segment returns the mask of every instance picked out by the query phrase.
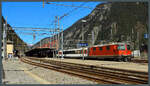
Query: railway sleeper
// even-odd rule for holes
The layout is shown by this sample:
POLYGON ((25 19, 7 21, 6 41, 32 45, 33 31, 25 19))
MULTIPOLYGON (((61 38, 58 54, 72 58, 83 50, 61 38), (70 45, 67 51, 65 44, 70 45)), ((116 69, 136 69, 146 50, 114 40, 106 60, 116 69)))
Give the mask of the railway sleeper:
MULTIPOLYGON (((52 64, 60 64, 61 63, 63 65, 69 64, 68 65, 70 64, 75 66, 79 66, 85 68, 83 67, 87 68, 91 68, 92 67, 94 69, 106 69, 104 70, 108 69, 106 70, 112 70, 120 72, 125 72, 133 74, 137 73, 135 74, 143 74, 148 75, 148 73, 146 72, 133 71, 131 70, 120 69, 105 67, 103 67, 91 65, 80 64, 65 62, 63 62, 51 60, 41 59, 36 58, 32 58, 32 59, 44 62, 52 64)), ((30 59, 30 58, 29 57, 29 59, 30 59)))
MULTIPOLYGON (((70 66, 69 64, 71 64, 71 65, 74 64, 74 66, 76 66, 76 67, 81 66, 80 64, 68 63, 67 64, 65 62, 61 62, 61 65, 60 62, 56 62, 56 61, 50 61, 50 60, 47 61, 47 60, 44 59, 40 60, 40 61, 46 62, 46 63, 49 63, 54 65, 59 65, 60 64, 61 67, 62 65, 69 65, 70 66)), ((148 77, 147 74, 146 75, 143 75, 143 74, 142 75, 141 74, 140 75, 135 73, 135 70, 134 73, 131 73, 128 71, 128 73, 124 71, 126 71, 121 69, 121 70, 118 71, 113 69, 114 71, 113 72, 115 72, 115 73, 118 72, 120 74, 120 73, 128 74, 129 76, 131 75, 131 76, 135 76, 136 77, 146 78, 147 79, 148 77), (129 74, 131 74, 129 75, 129 74)), ((95 71, 104 71, 104 70, 102 70, 103 68, 102 69, 95 66, 92 66, 92 68, 94 68, 95 71), (98 69, 97 68, 98 68, 98 69)), ((110 68, 104 68, 107 73, 108 71, 112 73, 112 68, 111 69, 110 68), (107 70, 106 70, 107 69, 107 70), (110 70, 111 70, 111 71, 110 70)), ((90 67, 91 68, 90 64, 89 66, 86 66, 84 65, 84 66, 82 65, 82 67, 79 68, 89 68, 90 67)), ((39 60, 39 59, 38 59, 39 60)))
POLYGON ((88 80, 96 81, 97 82, 101 84, 101 83, 108 84, 121 84, 121 83, 114 81, 105 80, 100 78, 90 77, 92 76, 82 74, 80 73, 81 74, 74 72, 70 71, 70 72, 67 70, 60 69, 52 67, 48 65, 49 66, 43 66, 42 64, 38 64, 34 62, 30 62, 26 60, 22 60, 23 62, 33 65, 42 67, 50 69, 61 72, 69 74, 74 75, 81 77, 85 79, 86 78, 87 79, 88 77, 88 80))
MULTIPOLYGON (((132 76, 136 77, 147 78, 149 77, 142 75, 141 76, 137 74, 133 73, 135 74, 130 73, 132 74, 123 72, 124 75, 132 76)), ((104 70, 106 71, 99 69, 94 69, 94 71, 101 71, 106 72, 115 73, 122 74, 122 73, 117 71, 113 71, 113 72, 109 70, 104 70)), ((68 66, 66 65, 71 66, 68 64, 63 64, 62 62, 60 63, 54 63, 56 64, 52 63, 50 64, 56 65, 60 65, 61 66, 65 65, 68 66)), ((86 69, 90 69, 92 68, 85 67, 81 67, 79 68, 86 69)), ((75 67, 73 66, 74 67, 72 68, 80 67, 75 65, 75 67)))
MULTIPOLYGON (((70 68, 63 68, 58 66, 58 67, 56 65, 52 67, 56 68, 56 69, 66 69, 66 70, 70 70, 70 68)), ((75 69, 74 71, 77 71, 77 72, 82 72, 82 73, 85 73, 85 72, 79 69, 79 70, 77 70, 75 69)), ((112 79, 112 78, 115 78, 115 77, 109 76, 109 77, 107 76, 107 80, 108 78, 112 79), (111 77, 111 78, 110 77, 111 77)), ((92 74, 88 72, 89 74, 93 75, 92 74)), ((102 77, 102 74, 99 75, 102 77)), ((106 77, 106 75, 104 76, 103 77, 106 77)), ((142 83, 142 82, 139 82, 139 83, 142 83)), ((134 83, 134 84, 137 84, 137 83, 134 83)), ((129 82, 128 80, 127 82, 129 82)), ((125 78, 127 78, 125 77, 125 78)), ((45 65, 45 64, 44 64, 45 65)), ((72 69, 72 68, 71 68, 72 69)), ((87 71, 86 71, 87 72, 87 71)), ((95 74, 94 75, 95 75, 95 74)), ((118 78, 118 77, 117 77, 118 78)), ((115 79, 116 80, 116 79, 115 79)), ((118 79, 117 79, 118 80, 118 79)), ((134 80, 135 81, 135 80, 134 80)), ((124 82, 125 82, 125 81, 124 82)), ((137 81, 136 81, 137 82, 137 81)), ((130 82, 131 83, 131 82, 130 82)), ((133 84, 133 83, 132 83, 133 84)), ((145 83, 144 84, 145 84, 145 83)))

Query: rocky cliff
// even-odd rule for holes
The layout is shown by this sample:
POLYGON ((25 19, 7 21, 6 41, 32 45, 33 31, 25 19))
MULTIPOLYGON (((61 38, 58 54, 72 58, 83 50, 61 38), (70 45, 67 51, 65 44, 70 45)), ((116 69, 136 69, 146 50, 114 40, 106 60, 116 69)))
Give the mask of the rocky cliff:
POLYGON ((144 34, 146 34, 148 30, 148 4, 146 3, 137 2, 129 3, 123 3, 116 2, 112 3, 108 3, 102 4, 97 5, 95 9, 87 16, 82 19, 81 19, 70 27, 64 31, 64 39, 65 45, 63 46, 70 47, 77 47, 76 43, 80 43, 82 42, 87 43, 92 46, 92 42, 95 44, 100 44, 104 42, 110 42, 123 41, 128 42, 126 41, 133 43, 137 49, 139 48, 138 45, 139 45, 143 42, 147 43, 147 39, 144 39, 144 34), (82 40, 82 34, 83 32, 84 41, 80 41, 82 40), (94 34, 93 40, 92 38, 92 31, 94 34), (82 20, 86 21, 87 22, 82 22, 82 20))

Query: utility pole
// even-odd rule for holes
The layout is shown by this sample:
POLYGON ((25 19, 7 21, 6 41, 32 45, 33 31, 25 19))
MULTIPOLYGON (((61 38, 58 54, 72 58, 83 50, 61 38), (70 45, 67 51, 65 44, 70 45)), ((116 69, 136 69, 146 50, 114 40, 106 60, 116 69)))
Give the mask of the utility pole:
POLYGON ((55 35, 54 34, 55 40, 55 56, 57 57, 56 53, 57 47, 57 40, 58 42, 57 37, 57 16, 55 16, 55 31, 54 29, 55 35))
MULTIPOLYGON (((59 36, 60 32, 59 20, 59 16, 57 16, 58 21, 57 19, 58 23, 58 31, 57 29, 58 33, 58 43, 57 41, 58 45, 57 51, 59 51, 60 45, 60 40, 59 36)), ((58 55, 58 57, 59 57, 59 56, 58 55)))
POLYGON ((92 31, 92 45, 94 45, 95 38, 94 35, 94 31, 92 31))
POLYGON ((54 48, 54 31, 53 29, 52 38, 52 48, 54 48))
POLYGON ((3 47, 4 51, 3 49, 4 58, 7 59, 7 16, 6 18, 6 23, 4 23, 3 28, 3 47))
POLYGON ((61 59, 64 59, 63 54, 63 25, 62 27, 62 31, 61 35, 62 39, 61 41, 62 41, 61 45, 62 53, 61 59))
POLYGON ((50 32, 49 43, 49 48, 51 48, 51 30, 50 28, 50 32))
MULTIPOLYGON (((52 42, 53 54, 53 59, 55 56, 55 49, 54 51, 55 47, 55 33, 56 23, 55 24, 55 28, 54 26, 52 33, 53 31, 52 36, 52 42)), ((56 22, 56 20, 54 21, 56 22)))
POLYGON ((3 58, 7 59, 6 58, 6 24, 3 24, 3 58))
POLYGON ((57 49, 57 44, 56 45, 57 38, 57 16, 55 16, 55 36, 54 34, 55 38, 55 41, 56 39, 55 44, 56 46, 55 46, 57 49))
POLYGON ((54 43, 55 39, 55 31, 54 33, 55 29, 54 27, 53 34, 53 38, 52 42, 53 52, 53 59, 55 57, 54 54, 55 50, 54 52, 55 47, 54 43))

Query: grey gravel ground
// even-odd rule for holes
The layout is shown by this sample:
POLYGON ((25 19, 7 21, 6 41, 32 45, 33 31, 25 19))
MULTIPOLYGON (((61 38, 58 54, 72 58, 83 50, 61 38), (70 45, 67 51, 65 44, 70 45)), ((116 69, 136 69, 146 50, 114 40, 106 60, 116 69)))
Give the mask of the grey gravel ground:
POLYGON ((96 84, 98 83, 94 82, 87 80, 77 77, 62 73, 51 70, 50 70, 43 68, 38 67, 31 65, 26 64, 18 60, 10 60, 12 61, 3 62, 3 64, 5 72, 5 78, 6 79, 2 80, 9 84, 37 84, 96 84), (22 70, 26 70, 27 73, 26 73, 22 70), (32 75, 30 74, 28 74, 28 72, 32 73, 32 75), (13 83, 12 81, 13 78, 13 83))
POLYGON ((22 64, 17 61, 3 61, 4 75, 3 79, 2 80, 4 84, 41 84, 35 80, 24 72, 25 71, 20 68, 23 67, 19 64, 22 64))

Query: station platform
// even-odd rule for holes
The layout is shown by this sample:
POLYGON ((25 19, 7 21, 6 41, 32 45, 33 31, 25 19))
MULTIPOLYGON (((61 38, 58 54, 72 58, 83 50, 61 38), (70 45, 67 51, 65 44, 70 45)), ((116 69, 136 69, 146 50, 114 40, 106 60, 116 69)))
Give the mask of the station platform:
POLYGON ((32 69, 29 69, 23 65, 26 65, 18 60, 20 59, 13 60, 15 59, 10 59, 12 60, 3 60, 3 78, 2 80, 3 84, 48 84, 50 83, 46 81, 36 75, 31 72, 32 69))
POLYGON ((82 64, 91 65, 100 66, 114 68, 122 69, 133 70, 139 71, 148 72, 148 63, 138 63, 128 62, 124 62, 110 61, 95 60, 89 60, 75 59, 63 58, 65 59, 57 58, 44 58, 46 59, 60 61, 68 62, 82 64))

